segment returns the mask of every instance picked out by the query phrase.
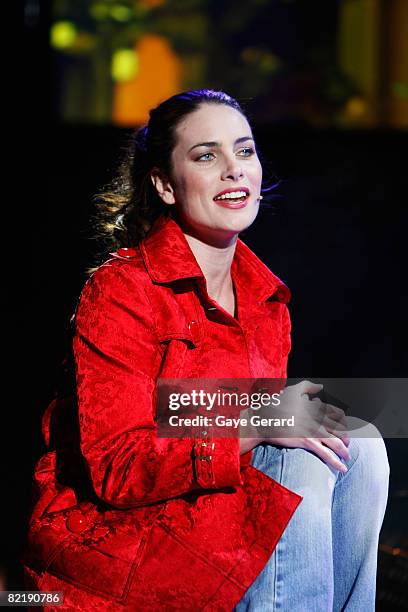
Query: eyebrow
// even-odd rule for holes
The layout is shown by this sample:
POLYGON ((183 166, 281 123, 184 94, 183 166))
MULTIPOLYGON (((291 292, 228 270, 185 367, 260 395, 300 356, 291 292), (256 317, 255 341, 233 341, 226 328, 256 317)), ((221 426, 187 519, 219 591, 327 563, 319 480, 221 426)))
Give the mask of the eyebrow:
MULTIPOLYGON (((204 142, 194 145, 190 148, 188 152, 189 152, 194 149, 200 147, 216 147, 214 146, 220 147, 221 143, 214 141, 207 141, 209 142, 204 142)), ((254 141, 253 137, 248 136, 244 136, 239 138, 234 141, 234 145, 250 140, 254 141)))

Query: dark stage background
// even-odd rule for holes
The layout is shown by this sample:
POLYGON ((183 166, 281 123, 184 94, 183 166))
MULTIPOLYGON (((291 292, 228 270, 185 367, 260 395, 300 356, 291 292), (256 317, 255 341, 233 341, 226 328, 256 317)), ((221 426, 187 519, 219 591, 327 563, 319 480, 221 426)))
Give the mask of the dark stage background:
MULTIPOLYGON (((295 377, 405 377, 408 369, 406 342, 404 334, 408 301, 406 275, 407 179, 404 156, 408 143, 407 135, 384 131, 358 132, 315 131, 303 126, 279 127, 255 125, 258 144, 281 180, 273 207, 262 210, 255 224, 241 237, 291 289, 292 345, 288 375, 295 377)), ((26 456, 23 488, 20 479, 11 483, 13 497, 17 500, 9 552, 5 560, 15 561, 28 509, 30 477, 34 459, 41 452, 40 417, 51 395, 59 364, 63 357, 68 322, 85 278, 84 270, 96 249, 89 222, 93 209, 92 196, 111 177, 128 131, 111 128, 79 127, 55 125, 51 135, 47 164, 49 171, 47 199, 43 203, 43 217, 36 235, 31 318, 35 323, 33 343, 36 356, 33 362, 36 384, 32 407, 28 413, 21 446, 26 456)), ((408 509, 408 486, 406 470, 408 456, 406 440, 390 439, 386 441, 391 467, 390 498, 381 537, 384 550, 380 553, 379 598, 400 591, 395 567, 404 566, 404 559, 388 551, 407 548, 405 517, 408 509)), ((18 567, 13 568, 18 580, 18 567)))
MULTIPOLYGON (((301 88, 313 71, 293 89, 292 71, 285 82, 285 71, 278 72, 275 88, 268 89, 274 72, 258 74, 262 112, 255 112, 254 129, 258 144, 280 181, 272 209, 263 208, 255 224, 241 237, 291 289, 292 343, 288 375, 294 377, 406 377, 408 373, 407 326, 408 298, 406 264, 408 175, 407 170, 408 133, 395 120, 383 121, 359 115, 364 100, 369 111, 371 102, 364 92, 350 86, 341 100, 324 101, 331 114, 343 104, 351 114, 345 129, 340 129, 343 115, 336 121, 323 120, 321 110, 299 115, 294 107, 315 108, 301 88), (283 107, 268 105, 281 96, 283 107), (285 99, 290 81, 290 100, 285 99), (289 117, 282 110, 290 105, 289 117)), ((32 11, 25 21, 24 100, 31 118, 24 125, 24 161, 28 172, 15 183, 26 190, 25 202, 32 215, 30 249, 18 242, 12 251, 13 271, 31 268, 31 287, 19 304, 30 306, 20 322, 24 338, 20 345, 14 338, 14 329, 6 330, 14 339, 13 363, 19 372, 29 364, 30 382, 28 401, 17 401, 27 388, 25 368, 17 384, 11 411, 19 436, 13 436, 13 452, 6 461, 3 480, 8 500, 1 553, 3 588, 23 588, 18 560, 30 509, 31 479, 35 461, 44 450, 40 430, 42 414, 50 400, 68 337, 68 324, 85 279, 85 267, 91 263, 96 246, 90 225, 93 196, 112 176, 128 130, 105 123, 72 121, 72 113, 81 111, 80 105, 61 110, 63 72, 76 56, 55 59, 49 48, 49 30, 52 19, 51 3, 43 3, 41 14, 34 11, 41 3, 31 0, 24 3, 32 11), (14 264, 17 255, 23 255, 23 269, 14 264)), ((408 445, 405 439, 386 439, 391 473, 389 502, 380 539, 377 600, 379 612, 408 609, 406 597, 408 546, 406 519, 408 508, 408 445)), ((332 48, 341 1, 315 2, 322 20, 321 28, 306 9, 310 2, 268 2, 248 2, 239 7, 264 5, 263 19, 286 15, 282 22, 281 44, 269 45, 284 67, 286 59, 322 40, 332 48), (286 11, 295 10, 299 4, 307 36, 298 38, 286 11)), ((229 73, 228 44, 237 54, 241 39, 231 29, 224 45, 226 49, 222 69, 229 73)), ((250 26, 242 26, 255 46, 259 21, 242 13, 250 26)), ((263 31, 263 66, 272 66, 273 58, 264 50, 271 30, 263 31)), ((201 86, 223 85, 222 75, 209 74, 201 86)), ((217 19, 221 2, 207 2, 217 19)), ((321 56, 312 54, 324 66, 326 49, 322 43, 321 56)), ((235 14, 237 3, 225 2, 231 14, 235 14)), ((229 93, 239 95, 232 79, 229 93)), ((245 53, 244 61, 262 57, 245 53)), ((221 51, 213 46, 211 58, 221 51)), ((76 82, 80 88, 86 86, 86 80, 76 82)), ((392 4, 379 1, 383 8, 392 4)), ((248 74, 255 69, 248 63, 248 74)))

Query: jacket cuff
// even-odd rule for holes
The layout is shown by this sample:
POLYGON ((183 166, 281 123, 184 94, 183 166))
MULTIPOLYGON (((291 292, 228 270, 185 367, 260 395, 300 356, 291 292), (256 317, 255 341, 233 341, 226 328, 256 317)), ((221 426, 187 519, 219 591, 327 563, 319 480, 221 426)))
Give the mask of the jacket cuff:
POLYGON ((214 439, 210 438, 200 438, 195 440, 193 452, 194 460, 195 475, 197 483, 204 488, 220 488, 230 486, 239 486, 243 484, 240 472, 241 468, 240 455, 240 443, 239 438, 233 438, 229 439, 221 438, 214 439))

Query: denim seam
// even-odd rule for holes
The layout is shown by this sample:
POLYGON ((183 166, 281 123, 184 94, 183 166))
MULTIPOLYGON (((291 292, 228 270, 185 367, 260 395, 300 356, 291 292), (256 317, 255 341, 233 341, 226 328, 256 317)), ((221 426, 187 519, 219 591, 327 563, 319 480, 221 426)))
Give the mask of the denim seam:
MULTIPOLYGON (((283 533, 275 548, 274 563, 275 566, 274 571, 273 599, 273 612, 274 612, 281 607, 280 602, 278 602, 277 584, 278 582, 278 572, 280 568, 281 564, 279 562, 281 558, 281 542, 284 537, 284 533, 283 533)), ((280 467, 279 482, 281 485, 283 480, 284 462, 285 452, 283 451, 287 449, 282 449, 280 460, 280 467)))

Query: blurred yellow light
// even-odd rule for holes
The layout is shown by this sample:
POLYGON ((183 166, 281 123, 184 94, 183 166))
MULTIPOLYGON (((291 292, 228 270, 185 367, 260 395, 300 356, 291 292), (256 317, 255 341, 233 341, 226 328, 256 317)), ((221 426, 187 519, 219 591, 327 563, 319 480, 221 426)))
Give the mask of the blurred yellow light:
POLYGON ((60 21, 55 23, 51 26, 50 35, 50 41, 52 46, 59 49, 65 49, 71 47, 74 43, 77 37, 78 33, 75 24, 69 21, 60 21))
POLYGON ((113 5, 110 10, 111 15, 115 20, 125 22, 123 21, 128 21, 132 16, 132 10, 128 7, 124 5, 118 4, 117 5, 113 5))
POLYGON ((360 97, 356 96, 351 98, 347 101, 345 109, 348 116, 354 118, 360 118, 366 113, 367 109, 367 105, 364 99, 360 97))
POLYGON ((138 57, 133 49, 118 49, 113 53, 111 67, 111 72, 112 78, 116 81, 122 82, 131 80, 137 72, 138 68, 138 57))

